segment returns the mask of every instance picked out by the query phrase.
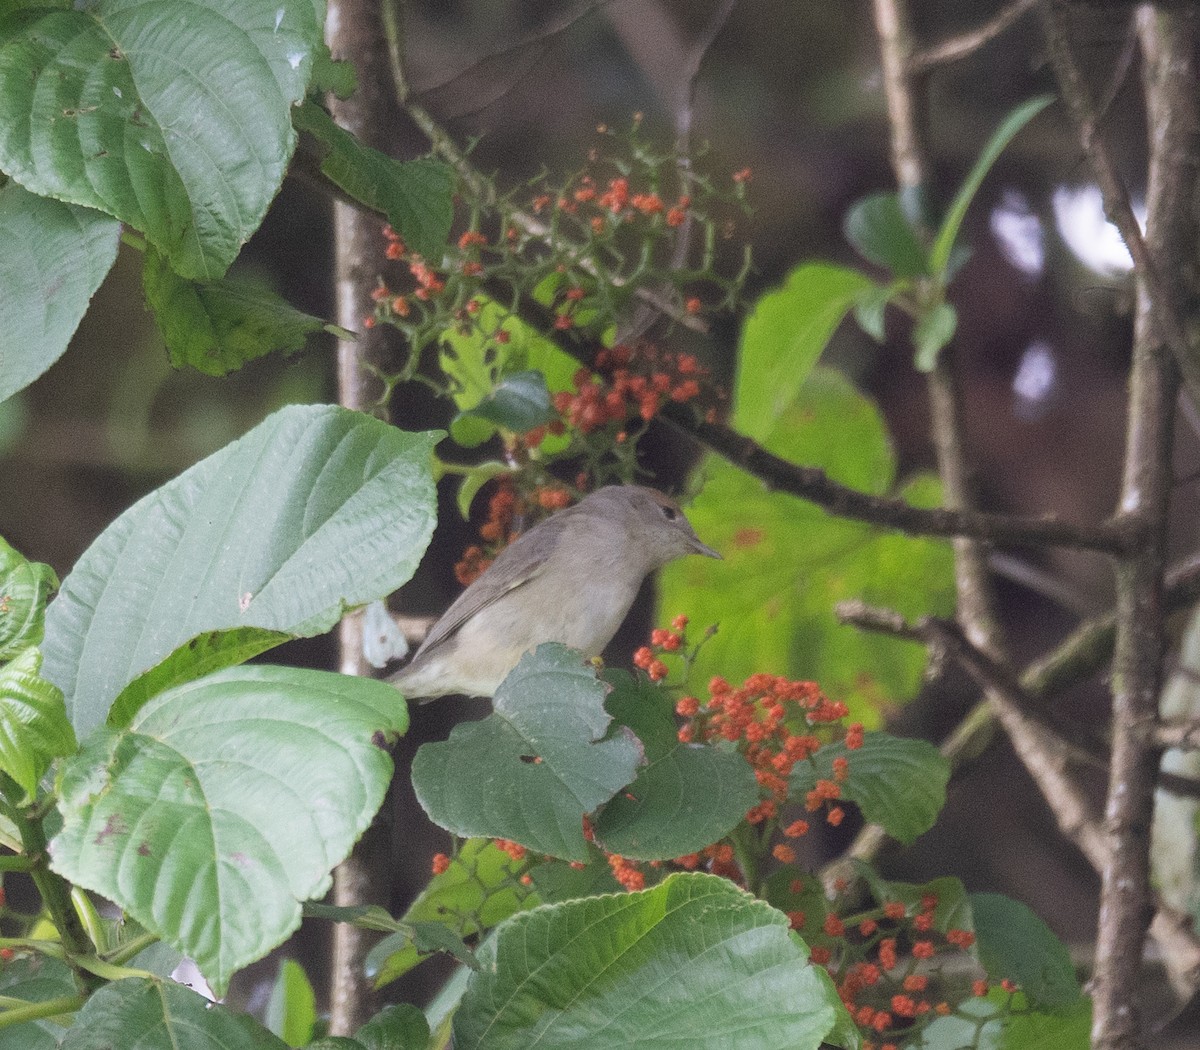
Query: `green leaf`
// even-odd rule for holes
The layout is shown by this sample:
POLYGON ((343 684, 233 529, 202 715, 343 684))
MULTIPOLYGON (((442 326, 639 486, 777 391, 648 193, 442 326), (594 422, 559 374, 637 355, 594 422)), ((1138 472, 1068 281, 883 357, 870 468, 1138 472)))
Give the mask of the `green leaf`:
MULTIPOLYGON (((568 900, 613 893, 624 892, 623 888, 616 880, 611 867, 605 858, 596 856, 581 866, 563 861, 551 860, 535 865, 529 873, 538 896, 532 899, 532 903, 556 903, 568 900)), ((652 885, 659 881, 656 877, 656 869, 648 867, 644 872, 647 885, 652 885)))
POLYGON ((299 926, 302 901, 323 895, 330 886, 329 870, 345 856, 379 807, 391 777, 392 762, 381 744, 407 727, 406 707, 387 683, 317 671, 261 666, 231 669, 165 691, 144 704, 126 730, 98 729, 65 766, 59 782, 63 828, 50 844, 53 868, 65 877, 114 901, 150 930, 194 959, 217 993, 222 995, 233 972, 266 954, 299 926))
POLYGON ((146 297, 175 368, 189 366, 206 375, 222 376, 274 351, 292 352, 303 348, 309 336, 329 327, 322 319, 297 310, 270 290, 234 277, 208 281, 193 281, 180 277, 152 247, 146 253, 143 275, 146 297))
POLYGON ((13 182, 0 188, 0 278, 4 293, 0 298, 0 403, 39 377, 63 354, 95 292, 116 259, 121 223, 99 212, 33 195, 13 182))
POLYGON ((815 1050, 836 1022, 835 994, 807 962, 804 947, 789 937, 786 917, 722 879, 700 874, 678 874, 651 890, 544 906, 509 919, 481 949, 482 971, 472 974, 453 1025, 455 1046, 462 1050, 525 1050, 529 1047, 687 1047, 691 1050, 815 1050))
POLYGON ((1009 1050, 1088 1050, 1091 1046, 1092 1006, 1091 1000, 1081 996, 1078 1001, 1059 1012, 1050 1014, 1033 1011, 1018 1013, 1010 1019, 1005 1031, 1005 1047, 1009 1050))
POLYGON ((620 736, 605 740, 611 719, 603 707, 607 688, 578 652, 550 642, 525 655, 496 691, 492 714, 481 721, 458 724, 446 742, 424 744, 411 765, 413 785, 419 802, 434 822, 461 837, 504 837, 536 851, 571 860, 584 860, 589 855, 581 820, 634 779, 642 753, 636 741, 620 736))
MULTIPOLYGON (((20 957, 7 961, 0 969, 0 995, 24 1002, 35 1003, 75 996, 78 991, 72 972, 66 963, 46 956, 36 955, 28 957, 20 957)), ((56 1018, 46 1018, 0 1028, 0 1050, 57 1050, 71 1017, 67 1015, 56 1018)))
POLYGON ((670 695, 648 681, 615 670, 604 677, 615 687, 605 705, 617 722, 629 728, 644 745, 646 762, 635 781, 608 803, 594 823, 596 838, 608 851, 639 860, 667 859, 694 852, 723 838, 759 800, 759 787, 752 768, 738 752, 708 745, 680 743, 670 695))
POLYGON ((969 896, 979 957, 991 980, 1011 979, 1017 983, 1033 1007, 1054 1010, 1073 1005, 1079 1000, 1081 993, 1068 950, 1039 917, 1023 904, 999 894, 974 893, 969 896))
POLYGON ((15 23, 0 50, 0 168, 33 193, 105 212, 142 231, 184 277, 219 278, 257 227, 280 186, 295 144, 289 108, 303 97, 321 35, 324 5, 303 0, 99 0, 80 10, 42 12, 15 23))
MULTIPOLYGON (((480 405, 506 377, 528 372, 540 372, 549 394, 572 390, 580 364, 537 330, 493 300, 481 294, 474 296, 481 304, 471 331, 464 333, 451 329, 442 335, 439 364, 452 386, 452 396, 458 409, 465 411, 480 405), (497 330, 506 333, 508 343, 499 343, 492 337, 497 330)), ((569 437, 548 436, 540 447, 544 454, 552 454, 565 448, 569 442, 569 437)))
POLYGON ((264 1022, 269 1030, 282 1039, 291 1047, 299 1047, 308 1043, 312 1038, 317 1017, 314 991, 302 966, 293 960, 284 958, 281 963, 265 1009, 264 1022))
POLYGON ((508 375, 485 397, 474 407, 459 414, 450 424, 450 433, 457 443, 466 447, 474 447, 491 437, 498 428, 517 433, 524 433, 557 417, 552 405, 544 374, 537 371, 524 371, 508 375))
POLYGON ((422 1012, 413 1005, 405 1003, 386 1007, 359 1028, 354 1037, 366 1050, 425 1050, 429 1043, 430 1035, 429 1026, 422 1012))
POLYGON ((921 884, 886 881, 868 865, 862 862, 856 862, 855 867, 870 889, 877 903, 881 905, 898 901, 905 905, 910 915, 917 913, 923 898, 933 896, 937 901, 933 914, 933 929, 944 934, 952 928, 970 932, 974 930, 971 908, 965 888, 959 879, 952 877, 941 877, 921 884))
MULTIPOLYGON (((518 911, 540 903, 537 897, 518 880, 524 865, 486 839, 469 839, 462 843, 446 871, 433 877, 402 917, 402 922, 412 927, 439 923, 460 940, 490 929, 518 911)), ((379 988, 397 979, 416 965, 424 957, 407 931, 384 938, 368 953, 364 970, 379 988)))
POLYGON ((936 1018, 920 1033, 920 1042, 913 1045, 915 1050, 1025 1050, 1018 1046, 1011 1046, 1005 1037, 1008 1009, 990 995, 986 998, 971 997, 957 1004, 956 1013, 950 1016, 936 1018))
POLYGON ((334 60, 328 47, 324 45, 315 53, 312 80, 310 90, 314 92, 328 92, 343 100, 348 99, 357 89, 357 75, 353 62, 346 60, 334 60))
POLYGON ((512 472, 513 468, 499 461, 487 461, 467 469, 464 475, 458 491, 457 500, 458 509, 464 520, 469 519, 471 506, 480 489, 489 481, 498 476, 512 472))
POLYGON ((48 768, 53 758, 73 753, 77 746, 71 725, 67 717, 62 692, 40 675, 41 655, 36 648, 31 647, 0 668, 0 770, 8 774, 31 798, 36 792, 38 781, 48 768))
POLYGON ((856 270, 824 263, 809 263, 792 270, 782 287, 767 293, 759 299, 743 327, 731 423, 752 439, 762 441, 793 402, 831 336, 860 295, 876 287, 870 279, 856 270))
POLYGON ((883 344, 886 338, 885 317, 886 308, 898 292, 898 281, 892 284, 868 290, 857 298, 854 308, 855 320, 866 334, 878 343, 883 344))
POLYGON ((826 917, 833 909, 825 894, 823 885, 818 877, 790 866, 776 869, 764 882, 761 895, 771 905, 788 915, 789 919, 803 917, 803 921, 797 923, 796 930, 809 948, 824 947, 832 949, 840 946, 836 940, 824 932, 824 924, 826 917))
POLYGON ((244 1014, 237 1014, 175 982, 129 978, 103 986, 90 997, 62 1043, 62 1050, 111 1050, 115 1047, 135 1047, 139 1050, 270 1050, 286 1050, 286 1044, 244 1014))
POLYGON ((884 192, 872 195, 857 202, 849 209, 844 221, 844 232, 847 239, 867 260, 887 269, 897 278, 916 277, 926 274, 926 253, 915 232, 905 216, 896 193, 884 192))
POLYGON ((253 627, 307 637, 327 631, 345 611, 390 593, 410 578, 432 534, 436 512, 429 454, 438 432, 408 434, 363 414, 331 406, 290 406, 138 502, 110 525, 83 555, 46 612, 45 675, 66 693, 73 723, 80 734, 103 722, 114 699, 129 683, 196 637, 214 631, 253 627))
POLYGON ((929 271, 935 275, 945 275, 958 234, 967 211, 982 182, 1004 149, 1023 127, 1054 100, 1053 95, 1042 95, 1021 104, 1004 119, 988 141, 972 169, 960 188, 938 231, 929 255, 929 271))
POLYGON ((292 111, 296 126, 315 138, 323 152, 321 172, 353 199, 384 215, 412 252, 435 260, 440 258, 448 237, 453 215, 452 194, 457 180, 451 168, 428 157, 401 162, 359 142, 353 135, 338 126, 327 113, 313 102, 307 101, 292 111))
POLYGON ((914 364, 918 371, 929 373, 935 367, 938 355, 953 337, 957 326, 957 311, 948 303, 942 302, 935 305, 920 317, 913 329, 912 336, 915 352, 914 364))
POLYGON ((32 645, 39 645, 44 637, 45 603, 50 593, 58 587, 59 583, 56 575, 51 567, 42 563, 30 562, 0 538, 0 660, 8 660, 32 645))
MULTIPOLYGON (((757 671, 817 681, 830 696, 849 703, 854 717, 870 727, 879 725, 881 707, 913 696, 926 665, 925 649, 913 643, 868 635, 838 623, 832 612, 837 602, 852 597, 899 609, 908 617, 946 614, 954 607, 953 554, 946 541, 909 537, 834 517, 789 495, 768 492, 758 480, 714 457, 698 468, 705 484, 687 512, 699 535, 723 554, 723 560, 684 558, 666 567, 658 576, 659 603, 665 619, 684 613, 701 630, 716 622, 721 628, 701 649, 691 675, 699 683, 718 673, 736 684, 757 671)), ((836 480, 872 494, 895 494, 921 506, 937 502, 939 487, 931 476, 920 477, 894 492, 895 457, 877 409, 840 375, 819 366, 766 440, 773 451, 792 461, 823 468, 836 480)))
POLYGON ((867 821, 878 824, 890 835, 906 845, 933 826, 944 803, 950 771, 949 763, 932 744, 922 740, 896 737, 885 733, 865 733, 862 748, 851 751, 842 742, 824 745, 809 762, 797 765, 789 781, 789 796, 800 801, 819 779, 834 780, 832 762, 842 757, 849 761, 847 778, 841 783, 842 798, 856 804, 867 821))
POLYGON ((124 728, 147 700, 171 687, 195 680, 215 671, 240 664, 290 639, 290 634, 253 628, 240 628, 231 630, 208 632, 190 640, 172 653, 164 660, 133 680, 118 694, 109 711, 107 723, 111 728, 124 728))

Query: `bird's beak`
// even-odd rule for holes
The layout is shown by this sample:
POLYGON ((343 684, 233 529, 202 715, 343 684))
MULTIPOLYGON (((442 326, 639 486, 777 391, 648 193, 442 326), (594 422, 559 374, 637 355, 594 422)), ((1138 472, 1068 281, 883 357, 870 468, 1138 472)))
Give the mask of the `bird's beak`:
POLYGON ((694 553, 717 559, 722 560, 722 555, 712 548, 705 544, 697 538, 693 536, 692 543, 692 549, 694 553))

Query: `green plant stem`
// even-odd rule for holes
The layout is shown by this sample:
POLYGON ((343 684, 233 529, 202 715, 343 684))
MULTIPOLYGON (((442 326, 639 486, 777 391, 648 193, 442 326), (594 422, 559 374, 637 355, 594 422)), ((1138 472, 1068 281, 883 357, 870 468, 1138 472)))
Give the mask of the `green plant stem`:
POLYGON ((34 951, 44 955, 65 961, 66 953, 59 941, 30 938, 0 938, 0 948, 24 951, 34 951))
POLYGON ((0 1029, 31 1021, 77 1011, 86 1003, 85 996, 65 996, 39 1002, 34 1002, 0 1011, 0 1029))
POLYGON ((157 935, 150 933, 143 933, 105 956, 105 961, 114 966, 122 966, 142 951, 157 943, 160 939, 157 935))
POLYGON ((31 869, 32 864, 28 857, 21 854, 9 856, 0 856, 0 872, 26 872, 31 869))
MULTIPOLYGON (((51 871, 48 865, 47 843, 40 819, 30 819, 17 807, 7 804, 4 808, 17 829, 29 864, 28 870, 56 929, 68 957, 89 953, 92 947, 82 924, 71 902, 71 887, 63 878, 51 871)), ((19 786, 6 774, 0 772, 0 790, 7 800, 23 794, 19 786)))

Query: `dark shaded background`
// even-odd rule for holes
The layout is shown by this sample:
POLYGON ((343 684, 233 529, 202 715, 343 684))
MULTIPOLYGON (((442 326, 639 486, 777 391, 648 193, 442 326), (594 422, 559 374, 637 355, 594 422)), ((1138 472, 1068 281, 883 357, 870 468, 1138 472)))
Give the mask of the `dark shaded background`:
MULTIPOLYGON (((985 507, 1095 522, 1113 508, 1122 446, 1125 372, 1131 331, 1129 290, 1122 275, 1101 275, 1082 264, 1056 232, 1051 203, 1055 190, 1091 178, 1057 104, 1018 137, 984 185, 963 229, 975 252, 950 293, 961 319, 955 346, 965 385, 968 437, 985 507), (1032 277, 1009 264, 989 228, 989 216, 1012 189, 1022 192, 1044 228, 1046 269, 1032 277), (1019 398, 1013 384, 1029 346, 1046 346, 1056 379, 1042 398, 1019 398)), ((65 357, 20 397, 0 406, 0 533, 25 554, 65 573, 96 534, 136 498, 242 433, 284 402, 334 400, 332 344, 318 344, 291 358, 267 358, 222 381, 170 370, 152 319, 142 307, 137 253, 126 248, 65 357)), ((711 146, 702 164, 717 173, 754 168, 751 300, 807 258, 856 261, 840 232, 846 207, 866 193, 893 187, 873 21, 866 1, 742 0, 708 54, 696 87, 695 140, 711 146)), ((669 142, 683 53, 711 15, 711 0, 615 0, 603 5, 545 0, 428 0, 410 4, 408 44, 411 79, 423 103, 463 141, 479 137, 472 158, 505 186, 516 186, 543 169, 566 172, 580 167, 597 123, 625 124, 636 110, 669 142)), ((943 819, 910 850, 885 855, 886 873, 914 881, 955 873, 973 890, 999 890, 1027 902, 1084 958, 1094 934, 1097 880, 1083 858, 1057 835, 1048 812, 1004 742, 999 740, 955 780, 943 819)), ((1018 103, 1053 86, 1035 25, 1028 18, 973 56, 935 71, 928 83, 929 145, 936 172, 935 197, 946 203, 997 122, 1018 103)), ((1102 556, 997 551, 1003 617, 1017 654, 1028 659, 1052 646, 1085 614, 1102 610, 1110 601, 1110 572, 1102 556)), ((303 180, 291 179, 237 266, 259 274, 301 309, 333 316, 329 200, 303 180)), ((878 400, 891 426, 904 471, 933 466, 923 380, 912 368, 905 323, 893 315, 884 348, 846 324, 828 353, 878 400)), ((1113 95, 1103 129, 1135 194, 1144 179, 1144 132, 1136 59, 1131 64, 1124 12, 1098 8, 1079 20, 1079 43, 1100 95, 1113 95)), ((450 568, 469 538, 449 503, 430 555, 399 601, 410 612, 438 611, 457 591, 450 568)), ((427 877, 429 855, 436 847, 407 793, 406 759, 400 755, 396 807, 396 884, 391 905, 399 910, 427 877)), ((939 738, 974 701, 973 690, 957 679, 939 681, 894 720, 898 731, 939 738)), ((931 43, 981 22, 1001 5, 983 0, 923 0, 912 5, 922 43, 931 43)), ((1101 681, 1078 689, 1057 705, 1093 727, 1104 718, 1107 695, 1101 681)), ((411 747, 477 708, 450 703, 417 710, 411 747)), ((438 407, 400 393, 392 418, 406 429, 436 425, 438 407)), ((1183 485, 1176 499, 1176 552, 1193 547, 1194 486, 1183 485)), ((330 639, 290 645, 271 658, 334 666, 330 639)), ((729 325, 701 348, 719 373, 733 369, 737 331, 729 325)), ((1184 422, 1176 471, 1183 478, 1196 467, 1197 438, 1184 422)), ((613 645, 613 662, 624 662, 649 619, 646 611, 613 645)), ((413 156, 428 148, 414 128, 397 126, 398 152, 413 156)), ((694 450, 664 443, 655 455, 681 469, 694 450)), ((309 962, 318 981, 323 953, 318 943, 309 962)), ((241 993, 255 995, 253 973, 241 993)))

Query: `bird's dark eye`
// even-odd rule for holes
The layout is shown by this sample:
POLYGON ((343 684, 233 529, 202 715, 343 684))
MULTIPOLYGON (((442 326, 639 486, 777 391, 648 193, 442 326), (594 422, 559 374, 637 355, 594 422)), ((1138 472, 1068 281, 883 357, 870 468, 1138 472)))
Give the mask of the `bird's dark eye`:
POLYGON ((681 513, 675 508, 664 504, 661 508, 665 518, 669 521, 673 521, 677 520, 681 513))

